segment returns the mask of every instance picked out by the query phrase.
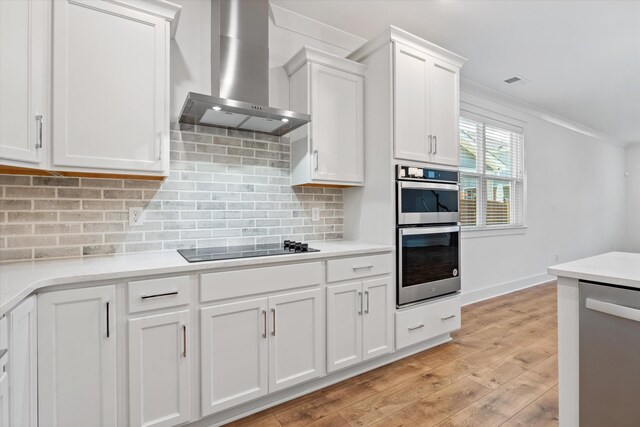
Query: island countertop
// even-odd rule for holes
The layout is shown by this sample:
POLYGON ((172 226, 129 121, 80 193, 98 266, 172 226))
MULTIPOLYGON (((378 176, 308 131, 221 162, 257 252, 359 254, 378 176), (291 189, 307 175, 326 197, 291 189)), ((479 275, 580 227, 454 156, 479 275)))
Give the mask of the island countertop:
POLYGON ((549 267, 548 273, 555 276, 610 284, 636 288, 640 288, 640 253, 612 252, 607 253, 570 262, 549 267))

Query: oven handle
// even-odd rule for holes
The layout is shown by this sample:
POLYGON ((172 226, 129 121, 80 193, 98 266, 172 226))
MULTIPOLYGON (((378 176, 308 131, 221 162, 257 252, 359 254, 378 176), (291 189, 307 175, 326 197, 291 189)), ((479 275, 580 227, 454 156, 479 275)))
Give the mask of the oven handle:
POLYGON ((422 227, 404 228, 400 228, 399 231, 401 236, 410 235, 424 235, 455 232, 460 232, 460 226, 446 226, 444 227, 422 227))
POLYGON ((456 184, 449 184, 418 182, 412 182, 398 181, 398 185, 400 189, 423 189, 444 190, 459 191, 459 186, 456 184))

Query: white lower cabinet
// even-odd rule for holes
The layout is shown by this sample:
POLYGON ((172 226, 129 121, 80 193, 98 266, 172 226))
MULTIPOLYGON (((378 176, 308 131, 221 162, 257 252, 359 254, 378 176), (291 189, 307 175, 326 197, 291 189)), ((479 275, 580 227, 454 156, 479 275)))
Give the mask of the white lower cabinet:
POLYGON ((327 291, 327 370, 331 372, 392 351, 393 347, 393 288, 390 276, 359 282, 328 286, 327 291))
POLYGON ((273 392, 316 378, 322 374, 323 348, 323 330, 321 310, 321 289, 310 290, 269 297, 269 306, 271 317, 271 327, 269 347, 269 392, 273 392))
POLYGON ((399 349, 460 329, 461 325, 461 297, 457 295, 447 297, 439 298, 421 305, 397 311, 396 316, 396 348, 399 349))
POLYGON ((38 423, 37 410, 37 296, 33 295, 24 301, 9 314, 9 358, 8 365, 9 381, 11 390, 10 405, 10 417, 12 425, 24 427, 37 427, 38 423))
POLYGON ((267 297, 234 303, 218 305, 201 309, 201 397, 202 415, 206 416, 230 407, 255 399, 268 393, 268 361, 267 318, 268 302, 267 297))
POLYGON ((38 295, 38 358, 39 426, 75 427, 116 426, 116 369, 115 286, 96 287, 52 292, 38 295))
POLYGON ((202 415, 206 416, 257 398, 266 394, 292 386, 322 375, 323 334, 320 289, 304 291, 201 308, 201 341, 202 415))
POLYGON ((6 362, 7 358, 6 353, 0 360, 0 427, 9 427, 9 411, 8 374, 6 371, 6 362))
POLYGON ((151 315, 129 320, 129 426, 134 427, 139 426, 170 427, 190 421, 190 375, 192 355, 189 349, 189 310, 184 310, 163 314, 151 315))

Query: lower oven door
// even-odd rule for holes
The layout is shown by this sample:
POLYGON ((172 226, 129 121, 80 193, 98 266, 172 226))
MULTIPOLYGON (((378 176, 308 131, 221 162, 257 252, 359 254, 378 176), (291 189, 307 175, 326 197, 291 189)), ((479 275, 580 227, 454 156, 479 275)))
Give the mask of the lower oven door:
POLYGON ((403 305, 459 291, 461 289, 460 270, 459 262, 460 258, 459 242, 460 236, 460 226, 450 226, 416 227, 398 228, 398 306, 403 305))

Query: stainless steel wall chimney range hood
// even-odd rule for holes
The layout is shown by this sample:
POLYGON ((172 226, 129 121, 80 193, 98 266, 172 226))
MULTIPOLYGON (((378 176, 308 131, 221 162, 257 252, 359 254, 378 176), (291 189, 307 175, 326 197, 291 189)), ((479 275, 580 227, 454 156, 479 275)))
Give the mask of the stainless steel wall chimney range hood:
POLYGON ((220 127, 250 131, 281 136, 309 122, 310 115, 269 107, 269 61, 268 38, 269 0, 212 0, 212 65, 212 92, 215 96, 190 92, 187 96, 178 122, 196 125, 220 127))

